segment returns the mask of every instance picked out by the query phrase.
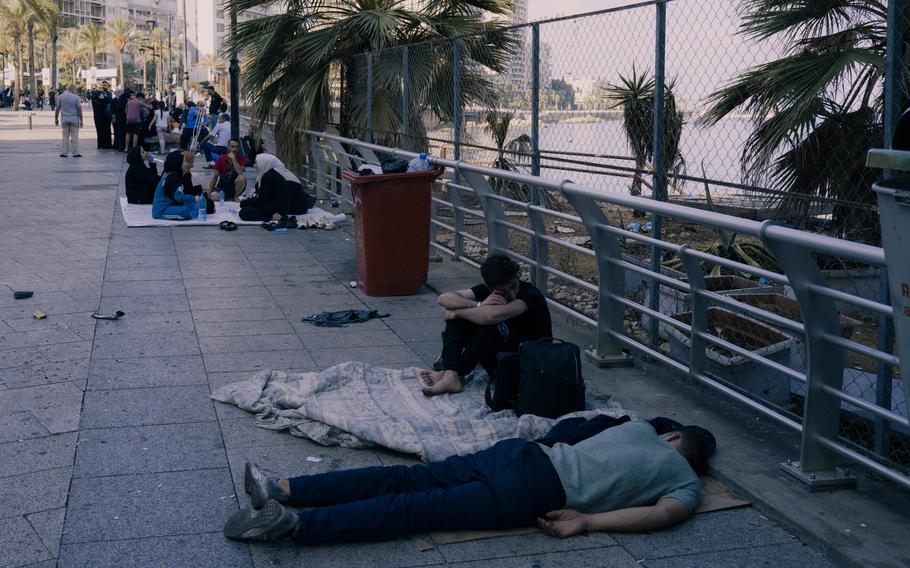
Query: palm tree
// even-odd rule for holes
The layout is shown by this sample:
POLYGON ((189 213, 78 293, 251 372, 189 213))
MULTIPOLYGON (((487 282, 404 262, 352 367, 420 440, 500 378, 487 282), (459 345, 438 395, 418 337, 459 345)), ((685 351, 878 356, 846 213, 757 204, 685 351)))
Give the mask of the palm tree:
MULTIPOLYGON (((755 128, 745 144, 741 160, 744 180, 755 185, 764 183, 788 195, 779 201, 779 212, 797 226, 806 223, 810 199, 819 196, 873 205, 871 186, 877 175, 864 166, 867 150, 882 143, 882 93, 880 86, 883 77, 887 23, 887 6, 879 0, 828 0, 819 3, 800 0, 742 0, 740 33, 758 42, 779 37, 789 41, 782 58, 751 68, 709 96, 710 108, 701 121, 711 126, 734 112, 748 112, 753 118, 755 128)), ((833 224, 837 235, 875 242, 879 235, 877 217, 871 208, 858 208, 849 203, 834 205, 833 224)), ((898 17, 907 22, 910 6, 898 17)))
MULTIPOLYGON (((509 140, 509 131, 513 114, 508 112, 499 112, 495 110, 486 112, 484 130, 491 136, 496 152, 496 156, 489 166, 511 172, 520 172, 522 168, 530 163, 531 147, 530 137, 525 133, 509 140)), ((496 192, 513 199, 527 202, 530 196, 529 188, 523 184, 500 179, 490 179, 491 185, 496 192)))
MULTIPOLYGON (((655 82, 653 76, 638 73, 633 66, 632 74, 628 78, 620 75, 620 84, 606 87, 606 94, 613 102, 611 108, 621 107, 623 111, 623 127, 635 161, 636 171, 629 191, 631 195, 641 195, 642 173, 646 168, 650 169, 650 163, 653 158, 654 144, 654 100, 655 82)), ((682 113, 677 110, 672 84, 665 87, 664 106, 664 123, 665 127, 663 153, 665 163, 669 165, 667 169, 671 175, 679 175, 685 168, 685 161, 679 147, 684 122, 682 113)), ((666 199, 665 193, 657 197, 662 200, 666 199)))
MULTIPOLYGON (((493 91, 481 68, 501 72, 517 44, 498 21, 483 21, 482 10, 500 16, 511 9, 511 0, 427 1, 412 9, 398 0, 297 0, 281 4, 280 14, 239 23, 235 39, 230 42, 225 54, 244 53, 244 90, 258 121, 273 120, 276 125, 276 138, 280 153, 292 163, 299 162, 303 143, 297 133, 300 128, 324 129, 330 112, 334 77, 340 94, 341 130, 344 135, 367 124, 366 53, 411 43, 462 36, 462 87, 465 104, 490 102, 493 91), (484 34, 464 37, 484 30, 484 34)), ((409 131, 413 136, 403 144, 415 148, 425 143, 424 111, 449 120, 454 112, 450 83, 453 72, 450 42, 424 45, 409 54, 409 131)), ((392 49, 375 55, 372 122, 378 141, 394 143, 401 135, 402 52, 392 49)), ((276 0, 229 0, 229 6, 239 11, 280 3, 276 0)))
POLYGON ((75 29, 69 29, 64 32, 59 46, 60 52, 60 57, 64 65, 70 65, 72 70, 72 82, 76 82, 77 72, 77 67, 89 53, 89 49, 81 39, 79 32, 75 29))
POLYGON ((99 51, 107 42, 109 34, 107 30, 102 26, 96 23, 92 23, 81 28, 80 34, 81 38, 85 43, 91 55, 90 66, 97 65, 97 56, 99 51))
MULTIPOLYGON (((27 23, 29 50, 29 56, 31 75, 30 87, 31 91, 31 100, 33 109, 36 103, 36 92, 34 54, 35 24, 39 25, 41 30, 47 33, 52 39, 56 37, 56 30, 60 12, 55 0, 22 0, 23 4, 30 10, 30 16, 27 23)), ((52 71, 51 83, 53 87, 56 73, 52 71)), ((54 57, 53 65, 57 64, 54 57)))
POLYGON ((219 72, 223 70, 225 66, 224 61, 215 54, 208 54, 200 61, 200 65, 207 69, 209 83, 214 83, 219 72))
MULTIPOLYGON (((56 88, 57 84, 57 52, 58 30, 60 14, 60 8, 55 0, 22 0, 35 12, 36 22, 40 24, 41 28, 46 36, 50 40, 52 53, 50 65, 51 77, 51 88, 56 88)), ((45 65, 47 64, 45 49, 45 65)))
POLYGON ((124 87, 126 86, 126 79, 124 75, 124 69, 123 60, 124 52, 131 51, 136 43, 139 35, 134 24, 130 20, 124 19, 110 21, 108 30, 110 35, 110 50, 118 55, 119 77, 124 87))
POLYGON ((15 62, 17 73, 14 89, 14 109, 18 111, 19 99, 24 76, 22 62, 22 36, 26 31, 28 24, 30 12, 26 5, 20 0, 11 0, 0 5, 0 15, 3 19, 4 23, 3 33, 10 35, 13 39, 13 43, 15 55, 15 62))

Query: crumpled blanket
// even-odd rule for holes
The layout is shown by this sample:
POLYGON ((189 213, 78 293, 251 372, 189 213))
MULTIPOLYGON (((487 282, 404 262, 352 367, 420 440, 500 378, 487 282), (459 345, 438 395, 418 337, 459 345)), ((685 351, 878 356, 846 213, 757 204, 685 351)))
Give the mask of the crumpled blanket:
POLYGON ((319 327, 342 327, 351 323, 361 323, 376 318, 385 318, 390 316, 390 314, 379 314, 377 310, 359 310, 349 309, 340 311, 328 312, 326 311, 306 317, 302 318, 302 321, 311 323, 319 327))
MULTIPOLYGON (((322 445, 363 448, 377 445, 417 456, 427 462, 441 460, 452 455, 464 455, 484 449, 505 438, 537 439, 544 436, 555 420, 529 415, 518 417, 510 410, 492 412, 484 403, 484 392, 488 376, 480 370, 466 377, 464 392, 427 398, 420 392, 419 368, 390 369, 357 362, 337 364, 321 372, 291 373, 270 370, 260 372, 248 380, 223 386, 212 394, 213 400, 234 405, 256 415, 256 424, 264 428, 288 431, 293 435, 310 439, 322 445)), ((614 402, 606 402, 605 407, 566 415, 589 417, 600 414, 618 417, 630 413, 614 402)))

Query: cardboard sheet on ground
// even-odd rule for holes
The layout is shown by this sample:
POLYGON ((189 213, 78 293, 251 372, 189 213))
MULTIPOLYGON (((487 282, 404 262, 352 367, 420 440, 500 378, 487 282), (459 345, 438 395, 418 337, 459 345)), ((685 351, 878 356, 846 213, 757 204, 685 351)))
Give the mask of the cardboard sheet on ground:
MULTIPOLYGON (((510 438, 536 439, 545 435, 555 421, 531 415, 517 416, 510 410, 491 412, 483 399, 488 376, 478 370, 466 378, 464 392, 427 398, 420 392, 419 368, 401 370, 384 368, 357 362, 337 364, 321 372, 293 373, 263 371, 248 380, 220 387, 211 395, 214 400, 235 405, 256 415, 256 424, 264 428, 289 431, 292 435, 308 438, 320 444, 359 448, 377 445, 418 456, 425 461, 438 461, 453 455, 464 455, 488 448, 500 440, 510 438)), ((603 408, 566 415, 591 417, 602 413, 616 417, 626 414, 638 417, 615 403, 605 403, 603 408)))
MULTIPOLYGON (((123 217, 128 227, 173 226, 217 226, 224 221, 232 221, 239 225, 260 225, 260 221, 243 221, 235 214, 227 210, 232 208, 239 210, 239 204, 235 202, 229 202, 225 204, 224 211, 220 211, 216 202, 216 212, 208 215, 206 221, 192 220, 184 221, 157 219, 152 219, 152 205, 144 205, 128 204, 126 197, 120 197, 120 206, 123 217)), ((331 219, 334 224, 342 222, 347 218, 344 214, 334 214, 314 206, 304 215, 297 215, 298 223, 302 224, 307 220, 317 223, 322 219, 331 219)))
MULTIPOLYGON (((537 527, 526 527, 524 528, 496 531, 437 531, 428 533, 429 539, 425 536, 420 536, 413 539, 419 551, 423 551, 432 549, 439 545, 502 537, 526 535, 542 533, 537 527)), ((751 502, 744 500, 737 495, 724 483, 716 479, 706 476, 701 476, 701 495, 698 507, 694 514, 700 514, 742 507, 751 505, 751 502)))

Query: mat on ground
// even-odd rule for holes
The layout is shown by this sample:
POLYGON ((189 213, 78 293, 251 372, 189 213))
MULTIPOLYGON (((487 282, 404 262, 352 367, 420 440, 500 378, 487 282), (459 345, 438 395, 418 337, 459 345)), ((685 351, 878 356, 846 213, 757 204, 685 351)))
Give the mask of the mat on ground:
MULTIPOLYGON (((123 217, 128 227, 175 226, 213 226, 217 228, 222 221, 232 221, 238 225, 260 225, 261 221, 242 221, 236 213, 231 213, 228 209, 235 209, 239 211, 239 204, 235 202, 226 202, 223 211, 218 209, 220 204, 216 203, 216 213, 208 214, 205 222, 195 219, 183 221, 176 220, 152 219, 152 205, 146 205, 128 204, 126 197, 120 197, 120 206, 123 217)), ((335 224, 342 222, 347 218, 344 214, 334 214, 314 206, 305 215, 296 215, 299 225, 305 225, 308 219, 315 225, 320 221, 330 220, 335 224)))

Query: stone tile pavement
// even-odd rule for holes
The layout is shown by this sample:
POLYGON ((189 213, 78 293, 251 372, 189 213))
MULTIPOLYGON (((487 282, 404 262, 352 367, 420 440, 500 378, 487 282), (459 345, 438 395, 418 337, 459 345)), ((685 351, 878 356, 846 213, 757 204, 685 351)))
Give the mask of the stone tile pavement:
MULTIPOLYGON (((562 540, 536 535, 442 545, 421 553, 413 540, 306 548, 283 545, 249 546, 228 541, 220 533, 225 518, 248 503, 240 485, 244 461, 253 460, 278 473, 312 473, 347 467, 414 462, 412 458, 385 451, 328 448, 254 426, 250 415, 209 400, 211 390, 262 369, 315 370, 349 359, 396 366, 428 365, 438 352, 441 323, 429 289, 416 298, 368 298, 347 285, 356 275, 354 239, 347 231, 269 233, 250 226, 229 234, 209 227, 125 228, 116 200, 124 155, 96 149, 89 129, 82 130, 84 159, 60 159, 58 134, 47 113, 39 115, 34 131, 24 130, 21 117, 4 111, 0 116, 0 400, 0 567, 110 567, 437 566, 652 566, 833 566, 823 555, 753 508, 701 515, 675 529, 644 535, 593 534, 562 540), (390 311, 392 317, 344 329, 320 330, 300 322, 301 317, 323 310, 364 307, 390 311), (88 315, 97 310, 127 312, 122 321, 95 321, 88 315), (35 290, 33 299, 12 300, 12 290, 35 290), (43 321, 31 318, 37 309, 49 314, 43 321)), ((433 266, 439 281, 456 282, 444 267, 433 266)))

